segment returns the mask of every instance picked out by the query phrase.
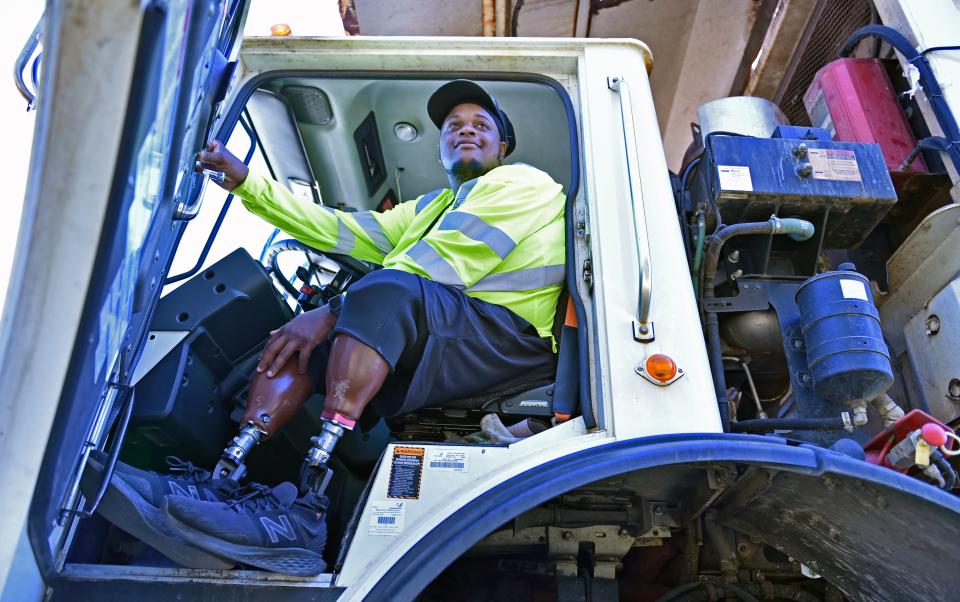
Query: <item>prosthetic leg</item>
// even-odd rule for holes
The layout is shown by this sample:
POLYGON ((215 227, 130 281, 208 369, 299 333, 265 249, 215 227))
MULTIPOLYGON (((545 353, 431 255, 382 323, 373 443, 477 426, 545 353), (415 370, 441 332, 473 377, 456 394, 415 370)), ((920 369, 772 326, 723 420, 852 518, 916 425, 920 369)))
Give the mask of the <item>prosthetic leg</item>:
POLYGON ((300 374, 295 362, 289 362, 272 377, 267 377, 265 373, 257 373, 251 382, 246 410, 241 421, 240 433, 227 445, 214 471, 214 478, 225 478, 237 481, 243 478, 246 472, 245 459, 255 446, 265 439, 271 436, 292 419, 302 408, 306 400, 314 390, 315 383, 309 374, 300 374))
MULTIPOLYGON (((310 439, 313 444, 301 468, 300 493, 323 494, 330 476, 328 461, 336 444, 346 431, 354 429, 356 422, 350 415, 359 416, 381 386, 389 373, 390 367, 373 349, 348 336, 337 336, 327 367, 327 393, 320 434, 310 439)), ((260 372, 252 382, 240 433, 226 448, 214 472, 214 477, 238 480, 246 473, 244 462, 247 455, 261 440, 272 435, 296 415, 315 387, 315 383, 309 374, 300 374, 294 361, 289 363, 271 378, 260 372)))
MULTIPOLYGON (((307 374, 300 374, 295 363, 291 362, 272 378, 266 377, 265 373, 258 373, 251 383, 247 407, 241 422, 242 426, 239 433, 224 450, 214 472, 215 478, 242 479, 246 472, 245 459, 255 446, 272 435, 293 418, 301 409, 314 388, 313 379, 307 374)), ((335 446, 346 431, 354 429, 356 421, 333 410, 325 410, 321 415, 322 425, 320 434, 311 438, 313 445, 308 452, 301 468, 300 493, 312 492, 321 496, 332 475, 327 464, 335 446)))
POLYGON ((324 410, 321 416, 323 422, 320 434, 311 438, 313 445, 307 454, 301 468, 300 490, 301 494, 311 493, 323 496, 332 475, 328 462, 337 443, 347 430, 351 430, 355 427, 356 421, 344 415, 332 410, 324 410))

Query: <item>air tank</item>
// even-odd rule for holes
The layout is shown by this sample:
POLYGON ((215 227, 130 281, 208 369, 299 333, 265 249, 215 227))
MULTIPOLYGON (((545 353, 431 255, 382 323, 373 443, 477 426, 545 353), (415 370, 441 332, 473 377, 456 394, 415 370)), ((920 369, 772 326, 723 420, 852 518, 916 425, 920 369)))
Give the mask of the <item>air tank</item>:
POLYGON ((878 312, 874 304, 868 279, 855 271, 853 264, 841 264, 841 269, 816 275, 804 282, 795 294, 801 317, 801 327, 807 351, 807 358, 811 378, 816 394, 827 400, 852 404, 860 400, 870 400, 884 393, 893 381, 888 349, 883 339, 878 312))
POLYGON ((701 105, 698 110, 698 118, 703 140, 711 133, 721 131, 763 138, 769 138, 779 124, 789 125, 789 122, 779 107, 771 101, 759 97, 739 96, 718 99, 701 105))

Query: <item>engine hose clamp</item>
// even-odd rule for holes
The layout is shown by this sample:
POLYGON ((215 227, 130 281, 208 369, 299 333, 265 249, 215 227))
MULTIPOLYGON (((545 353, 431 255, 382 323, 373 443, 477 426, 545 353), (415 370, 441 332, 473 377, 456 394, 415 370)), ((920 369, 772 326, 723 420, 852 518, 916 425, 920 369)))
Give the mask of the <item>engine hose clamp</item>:
POLYGON ((772 229, 772 234, 779 234, 782 227, 782 223, 779 217, 775 215, 771 215, 770 221, 772 229))
POLYGON ((852 420, 851 421, 851 416, 849 412, 842 412, 841 416, 844 426, 843 428, 848 432, 854 432, 854 424, 852 420))

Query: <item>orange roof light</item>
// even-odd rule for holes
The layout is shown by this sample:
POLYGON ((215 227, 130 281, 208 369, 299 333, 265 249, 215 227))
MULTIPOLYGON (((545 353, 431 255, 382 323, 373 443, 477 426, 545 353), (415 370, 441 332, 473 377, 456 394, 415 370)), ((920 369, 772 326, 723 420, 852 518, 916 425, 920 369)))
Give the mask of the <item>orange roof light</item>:
POLYGON ((649 376, 655 380, 662 383, 666 383, 672 380, 676 377, 678 370, 676 362, 671 358, 664 354, 653 354, 647 358, 645 365, 646 371, 649 376))
POLYGON ((292 33, 291 29, 289 25, 284 23, 279 23, 272 26, 270 30, 272 36, 288 36, 292 33))

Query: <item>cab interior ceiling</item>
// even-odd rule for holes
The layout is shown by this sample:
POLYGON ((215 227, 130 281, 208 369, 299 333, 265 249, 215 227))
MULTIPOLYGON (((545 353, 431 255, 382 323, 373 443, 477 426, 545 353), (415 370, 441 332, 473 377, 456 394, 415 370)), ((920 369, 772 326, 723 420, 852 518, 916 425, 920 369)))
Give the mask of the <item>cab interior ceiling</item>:
MULTIPOLYGON (((273 177, 288 186, 291 180, 317 182, 324 205, 350 210, 375 210, 389 194, 395 202, 407 201, 448 184, 438 156, 439 132, 426 113, 427 100, 443 80, 434 79, 379 79, 298 76, 270 78, 251 95, 246 108, 273 177), (416 137, 406 142, 394 132, 397 124, 408 124, 416 128, 416 137), (371 119, 376 124, 375 138, 370 136, 371 119)), ((509 81, 476 79, 497 99, 514 125, 518 145, 505 163, 527 163, 545 171, 568 190, 571 183, 570 138, 565 107, 555 88, 542 81, 509 81)))

